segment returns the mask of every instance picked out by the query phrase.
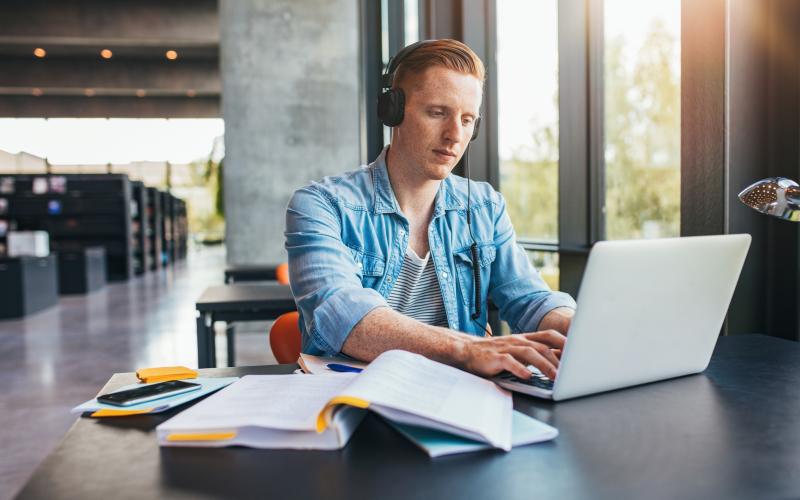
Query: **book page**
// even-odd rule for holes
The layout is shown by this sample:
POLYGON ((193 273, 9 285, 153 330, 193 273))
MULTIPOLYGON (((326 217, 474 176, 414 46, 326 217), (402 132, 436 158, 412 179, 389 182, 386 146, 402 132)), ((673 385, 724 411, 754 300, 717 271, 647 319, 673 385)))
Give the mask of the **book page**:
POLYGON ((511 448, 511 424, 512 400, 510 394, 490 381, 449 366, 428 359, 423 356, 404 351, 395 350, 383 353, 370 364, 344 391, 341 396, 357 398, 369 402, 371 409, 393 419, 398 419, 398 411, 404 413, 403 423, 431 426, 432 422, 440 424, 433 427, 447 429, 456 434, 473 436, 477 433, 494 446, 506 449, 511 448), (382 413, 381 406, 389 410, 382 413))
POLYGON ((248 375, 162 424, 161 429, 183 431, 258 426, 273 429, 315 431, 317 415, 328 401, 344 389, 357 374, 345 373, 326 375, 248 375))

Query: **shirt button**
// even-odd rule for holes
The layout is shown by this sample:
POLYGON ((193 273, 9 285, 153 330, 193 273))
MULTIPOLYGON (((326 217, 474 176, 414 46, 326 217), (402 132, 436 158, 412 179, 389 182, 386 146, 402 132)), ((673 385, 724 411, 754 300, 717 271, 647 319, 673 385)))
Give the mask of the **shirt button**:
POLYGON ((401 237, 403 237, 405 233, 404 230, 401 229, 398 231, 398 235, 401 237))
POLYGON ((363 268, 363 264, 360 262, 358 262, 357 265, 358 268, 363 268))
POLYGON ((442 278, 447 279, 448 276, 447 272, 442 272, 441 274, 442 278))
POLYGON ((392 276, 387 276, 386 281, 388 283, 392 283, 393 279, 392 276))

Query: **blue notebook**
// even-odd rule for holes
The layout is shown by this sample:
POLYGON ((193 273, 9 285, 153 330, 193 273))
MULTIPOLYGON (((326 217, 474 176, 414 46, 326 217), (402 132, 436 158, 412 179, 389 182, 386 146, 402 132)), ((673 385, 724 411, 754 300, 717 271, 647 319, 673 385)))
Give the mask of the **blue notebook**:
MULTIPOLYGON (((388 420, 386 421, 407 438, 433 458, 447 455, 471 452, 495 448, 488 444, 467 439, 436 430, 396 423, 388 420)), ((512 446, 514 447, 551 440, 557 437, 558 430, 518 411, 513 411, 512 418, 512 446)))
MULTIPOLYGON (((114 417, 154 413, 159 413, 191 401, 216 391, 236 381, 239 377, 229 377, 225 378, 196 378, 189 381, 202 384, 200 389, 176 395, 125 407, 117 406, 101 403, 94 398, 72 409, 72 414, 92 413, 91 417, 114 417)), ((133 384, 118 389, 119 391, 143 386, 145 384, 133 384)))

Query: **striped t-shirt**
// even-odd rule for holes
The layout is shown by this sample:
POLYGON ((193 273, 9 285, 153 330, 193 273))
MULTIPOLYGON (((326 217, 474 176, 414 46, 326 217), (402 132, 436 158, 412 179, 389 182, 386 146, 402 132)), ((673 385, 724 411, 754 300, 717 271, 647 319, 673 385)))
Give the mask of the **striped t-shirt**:
POLYGON ((424 258, 420 258, 409 246, 402 265, 400 273, 387 300, 389 306, 396 311, 430 325, 447 327, 448 323, 440 289, 437 274, 429 252, 424 258))

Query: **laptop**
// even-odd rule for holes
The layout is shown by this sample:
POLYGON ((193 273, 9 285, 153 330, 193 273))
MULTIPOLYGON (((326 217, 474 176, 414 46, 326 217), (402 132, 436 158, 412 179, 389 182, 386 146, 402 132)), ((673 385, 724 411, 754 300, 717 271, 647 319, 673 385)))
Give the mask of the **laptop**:
POLYGON ((561 359, 557 378, 554 382, 532 368, 534 375, 530 380, 519 379, 508 372, 492 378, 497 384, 510 390, 553 400, 562 400, 702 372, 708 365, 751 242, 750 234, 736 234, 649 240, 597 242, 591 250, 579 292, 578 305, 561 359))

